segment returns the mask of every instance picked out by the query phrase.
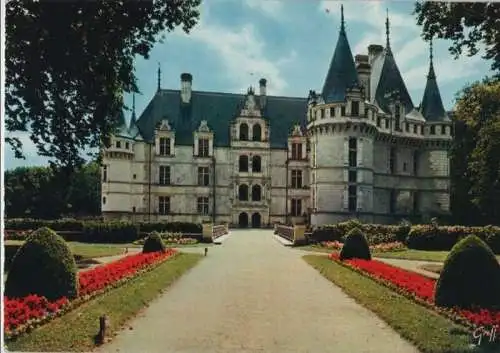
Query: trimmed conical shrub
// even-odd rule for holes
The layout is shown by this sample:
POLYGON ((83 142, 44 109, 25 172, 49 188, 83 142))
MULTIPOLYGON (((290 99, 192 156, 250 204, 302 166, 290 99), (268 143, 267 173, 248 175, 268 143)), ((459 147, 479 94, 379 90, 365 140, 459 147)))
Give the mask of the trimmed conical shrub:
POLYGON ((46 297, 49 300, 55 300, 64 297, 71 299, 77 297, 78 291, 77 268, 74 257, 64 239, 48 228, 43 227, 37 230, 30 235, 26 241, 20 248, 14 257, 9 271, 5 285, 5 296, 14 298, 23 297, 32 294, 46 297))
POLYGON ((444 307, 454 307, 469 308, 474 307, 489 308, 500 307, 500 265, 488 245, 476 236, 471 235, 458 242, 451 250, 445 262, 439 279, 436 284, 435 299, 436 305, 444 307))
POLYGON ((165 252, 166 250, 165 246, 161 237, 157 232, 152 232, 145 240, 143 247, 143 253, 147 253, 160 251, 165 252))
POLYGON ((371 256, 369 246, 367 241, 362 231, 357 227, 355 227, 348 233, 340 254, 340 260, 355 258, 371 260, 371 256))

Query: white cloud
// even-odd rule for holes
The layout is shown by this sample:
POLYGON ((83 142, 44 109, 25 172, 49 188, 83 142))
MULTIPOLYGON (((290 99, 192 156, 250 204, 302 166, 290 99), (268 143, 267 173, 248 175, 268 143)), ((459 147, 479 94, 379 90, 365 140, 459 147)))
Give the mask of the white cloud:
POLYGON ((285 19, 281 15, 284 8, 284 2, 277 0, 245 0, 245 3, 249 8, 260 11, 264 14, 275 19, 285 19))
MULTIPOLYGON (((217 53, 223 62, 227 76, 234 84, 234 88, 239 91, 244 91, 251 85, 255 85, 256 81, 262 77, 268 79, 268 90, 269 94, 279 95, 283 93, 287 87, 287 83, 281 74, 280 67, 287 64, 294 59, 298 55, 293 50, 277 59, 270 59, 266 57, 264 39, 257 36, 255 28, 252 24, 247 24, 237 29, 230 29, 218 25, 208 24, 203 20, 190 34, 190 40, 196 40, 201 41, 217 53)), ((178 35, 185 35, 181 33, 178 35)))

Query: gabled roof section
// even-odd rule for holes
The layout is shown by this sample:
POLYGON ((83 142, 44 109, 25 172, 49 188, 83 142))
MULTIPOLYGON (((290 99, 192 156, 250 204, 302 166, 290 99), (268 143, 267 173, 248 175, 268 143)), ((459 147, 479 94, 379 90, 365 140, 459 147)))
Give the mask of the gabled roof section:
POLYGON ((423 115, 427 121, 432 122, 439 122, 450 121, 450 120, 445 110, 443 105, 442 100, 438 86, 434 69, 433 64, 432 42, 431 40, 430 47, 430 61, 429 72, 427 77, 427 81, 420 110, 423 115))
MULTIPOLYGON (((205 120, 214 132, 215 146, 221 147, 230 145, 230 126, 234 119, 240 112, 247 94, 220 93, 216 92, 192 91, 190 104, 182 103, 179 90, 160 89, 155 95, 137 121, 137 125, 142 136, 147 141, 152 141, 154 137, 154 130, 157 123, 166 118, 175 133, 176 144, 183 145, 193 145, 193 133, 199 126, 201 121, 205 120)), ((288 134, 291 126, 296 123, 306 126, 307 98, 301 98, 270 96, 266 96, 266 105, 263 118, 270 122, 270 142, 272 148, 285 148, 287 144, 288 134)))
POLYGON ((386 25, 386 30, 387 40, 386 47, 383 53, 376 58, 372 66, 371 80, 372 84, 372 101, 378 105, 383 111, 388 112, 390 111, 389 104, 392 98, 398 98, 401 103, 405 108, 406 112, 409 112, 414 109, 414 106, 405 84, 395 60, 390 46, 389 33, 389 20, 387 16, 386 25))
POLYGON ((346 35, 343 10, 343 6, 341 6, 341 26, 338 40, 327 74, 322 91, 322 96, 325 102, 325 103, 338 102, 342 102, 345 100, 346 90, 359 84, 358 76, 350 46, 346 35))

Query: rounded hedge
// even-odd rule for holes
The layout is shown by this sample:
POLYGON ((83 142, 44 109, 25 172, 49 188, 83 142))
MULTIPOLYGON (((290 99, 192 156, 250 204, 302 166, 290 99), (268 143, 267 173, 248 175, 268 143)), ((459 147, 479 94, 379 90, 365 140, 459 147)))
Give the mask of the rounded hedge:
POLYGON ((354 227, 347 235, 344 244, 340 253, 340 260, 355 258, 371 260, 371 256, 369 246, 367 241, 362 231, 358 227, 354 227))
POLYGON ((436 285, 435 298, 436 305, 444 307, 453 307, 470 308, 474 307, 487 308, 491 308, 500 307, 500 265, 488 245, 475 235, 470 235, 457 243, 452 249, 445 261, 443 269, 436 285))
POLYGON ((165 246, 161 237, 157 232, 153 232, 145 239, 143 247, 143 253, 147 253, 160 251, 165 252, 166 250, 165 246))
POLYGON ((72 299, 78 296, 78 288, 77 267, 74 257, 64 239, 58 235, 51 229, 44 227, 37 230, 31 234, 17 252, 12 261, 5 285, 5 295, 8 297, 18 298, 33 294, 46 297, 49 300, 56 300, 62 297, 72 299))

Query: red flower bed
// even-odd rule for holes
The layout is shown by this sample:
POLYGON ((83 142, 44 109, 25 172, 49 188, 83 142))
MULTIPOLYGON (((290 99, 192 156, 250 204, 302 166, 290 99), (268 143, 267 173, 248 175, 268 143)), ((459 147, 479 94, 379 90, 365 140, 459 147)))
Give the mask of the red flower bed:
MULTIPOLYGON (((428 304, 438 311, 446 313, 446 309, 438 308, 434 305, 434 293, 436 284, 436 280, 424 276, 417 273, 399 268, 380 261, 374 260, 351 259, 341 262, 338 254, 333 253, 328 256, 333 260, 340 262, 381 282, 388 285, 404 295, 415 298, 428 304)), ((489 327, 496 326, 500 326, 500 311, 496 310, 491 310, 479 309, 475 311, 456 308, 449 311, 455 319, 457 315, 468 323, 474 326, 485 326, 489 327)))
POLYGON ((54 317, 59 315, 107 289, 120 285, 126 280, 136 276, 141 271, 152 267, 167 259, 177 252, 173 249, 167 249, 166 252, 142 253, 130 255, 108 264, 102 265, 86 271, 79 272, 79 297, 71 302, 66 298, 62 298, 54 302, 49 302, 46 298, 35 295, 30 295, 23 298, 10 298, 4 297, 4 328, 7 339, 24 332, 29 329, 54 317))
POLYGON ((175 250, 171 249, 167 249, 165 253, 158 252, 152 253, 142 253, 126 256, 114 262, 96 267, 79 273, 79 295, 82 296, 98 291, 124 278, 130 277, 134 276, 136 272, 143 268, 151 265, 174 254, 175 250))

